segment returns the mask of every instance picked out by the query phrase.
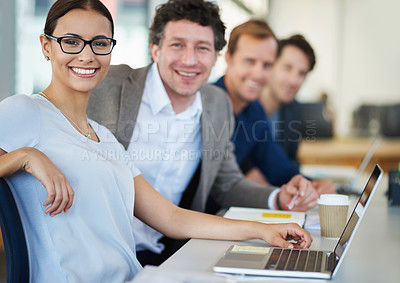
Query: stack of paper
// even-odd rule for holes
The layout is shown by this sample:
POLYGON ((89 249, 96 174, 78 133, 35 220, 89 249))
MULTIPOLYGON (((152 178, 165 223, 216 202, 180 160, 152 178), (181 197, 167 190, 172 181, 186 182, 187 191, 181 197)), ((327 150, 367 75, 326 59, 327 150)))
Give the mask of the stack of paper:
POLYGON ((264 223, 296 223, 303 227, 305 222, 305 213, 303 212, 284 211, 278 210, 262 209, 256 208, 234 207, 230 207, 224 216, 226 218, 244 220, 256 221, 264 223))

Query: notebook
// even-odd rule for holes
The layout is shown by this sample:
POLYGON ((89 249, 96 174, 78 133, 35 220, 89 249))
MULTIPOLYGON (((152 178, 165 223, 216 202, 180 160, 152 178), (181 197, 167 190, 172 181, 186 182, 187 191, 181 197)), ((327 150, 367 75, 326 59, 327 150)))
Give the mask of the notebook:
MULTIPOLYGON (((334 250, 335 251, 313 250, 290 249, 271 247, 262 247, 247 245, 232 245, 225 253, 212 269, 216 272, 222 273, 256 275, 286 277, 309 278, 330 279, 335 276, 354 237, 356 231, 373 196, 382 177, 382 170, 377 164, 366 184, 334 250)), ((360 238, 364 235, 358 235, 360 238)))
POLYGON ((306 214, 303 212, 286 211, 265 209, 258 208, 236 207, 230 207, 224 215, 225 218, 244 220, 256 221, 264 223, 296 223, 303 227, 306 219, 306 214))

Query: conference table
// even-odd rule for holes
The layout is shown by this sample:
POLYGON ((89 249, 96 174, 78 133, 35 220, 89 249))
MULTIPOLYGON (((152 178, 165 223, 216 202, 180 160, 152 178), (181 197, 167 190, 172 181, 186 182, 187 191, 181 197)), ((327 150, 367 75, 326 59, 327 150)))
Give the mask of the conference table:
MULTIPOLYGON (((388 185, 387 173, 385 174, 368 209, 365 214, 341 266, 333 280, 301 279, 221 274, 213 273, 212 267, 232 244, 253 244, 261 246, 269 246, 265 242, 258 240, 252 240, 243 242, 192 239, 159 267, 146 266, 133 282, 139 283, 144 282, 191 282, 196 283, 205 282, 210 283, 217 282, 324 282, 328 281, 339 282, 400 282, 400 207, 388 206, 386 192, 388 185)), ((313 240, 310 249, 334 250, 337 240, 321 237, 319 228, 310 230, 313 240)), ((307 212, 311 219, 317 217, 318 213, 317 208, 307 212)), ((352 196, 352 203, 355 204, 357 198, 352 196)))
MULTIPOLYGON (((374 141, 374 138, 368 137, 346 137, 342 138, 322 139, 316 140, 310 139, 306 139, 301 142, 299 146, 298 157, 301 164, 306 165, 310 164, 315 165, 320 165, 351 166, 358 168, 374 141)), ((378 163, 384 171, 395 169, 397 169, 400 158, 400 138, 387 138, 381 137, 367 169, 372 170, 375 164, 378 163)))

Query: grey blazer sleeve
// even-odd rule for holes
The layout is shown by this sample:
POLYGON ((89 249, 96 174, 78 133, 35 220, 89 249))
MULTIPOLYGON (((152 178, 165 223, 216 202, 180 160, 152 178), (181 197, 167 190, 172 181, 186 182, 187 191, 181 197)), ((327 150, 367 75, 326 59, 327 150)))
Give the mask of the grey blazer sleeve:
POLYGON ((114 135, 123 146, 127 149, 132 135, 140 105, 147 73, 149 66, 138 69, 133 69, 126 65, 115 65, 110 67, 109 71, 105 79, 92 91, 87 109, 88 117, 107 127, 114 135))
POLYGON ((268 198, 270 194, 276 187, 266 187, 258 185, 244 177, 236 161, 234 153, 234 146, 230 139, 233 133, 235 125, 233 112, 231 103, 227 94, 218 88, 212 89, 214 101, 212 103, 208 103, 207 99, 203 99, 203 115, 209 115, 209 117, 203 117, 205 121, 202 121, 203 127, 207 121, 213 124, 213 131, 218 134, 204 137, 204 135, 207 129, 203 130, 203 149, 208 147, 207 142, 213 144, 212 150, 222 152, 216 156, 212 156, 212 161, 203 159, 204 164, 203 169, 207 171, 208 177, 215 175, 210 192, 215 201, 223 207, 236 206, 244 206, 264 208, 268 206, 268 198), (225 121, 222 125, 216 121, 225 121), (228 134, 223 134, 225 129, 228 134), (209 171, 215 168, 215 172, 209 171), (214 136, 215 140, 212 140, 214 136))
POLYGON ((119 66, 111 66, 106 77, 91 93, 87 110, 88 117, 93 120, 106 127, 116 136, 121 102, 121 91, 123 83, 127 76, 126 74, 130 72, 131 68, 126 65, 121 65, 119 66))

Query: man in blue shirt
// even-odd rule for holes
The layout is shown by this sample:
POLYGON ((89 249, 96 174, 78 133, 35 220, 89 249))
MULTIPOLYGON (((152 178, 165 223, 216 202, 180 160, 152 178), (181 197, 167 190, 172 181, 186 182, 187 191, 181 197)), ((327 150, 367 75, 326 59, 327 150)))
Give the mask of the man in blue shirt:
POLYGON ((252 19, 234 28, 231 33, 225 58, 227 63, 227 68, 225 76, 221 77, 215 84, 228 92, 232 103, 236 121, 236 125, 232 140, 235 145, 236 158, 242 169, 246 166, 245 161, 250 158, 254 165, 261 170, 271 184, 280 186, 287 182, 294 176, 299 174, 299 168, 290 161, 279 144, 273 141, 269 122, 262 107, 258 101, 262 88, 267 84, 276 55, 277 49, 277 41, 273 32, 265 21, 252 19))
MULTIPOLYGON (((288 157, 293 163, 300 164, 297 155, 298 147, 301 140, 303 138, 301 128, 305 126, 301 124, 301 112, 300 105, 295 98, 300 88, 303 84, 309 72, 313 70, 316 62, 315 52, 309 42, 301 35, 297 34, 285 39, 278 40, 278 45, 277 56, 272 69, 270 79, 268 83, 261 93, 259 100, 261 105, 272 125, 272 139, 280 144, 288 157)), ((335 193, 335 189, 331 180, 327 179, 313 180, 313 185, 318 188, 319 193, 335 193)), ((247 173, 251 179, 258 180, 260 174, 256 167, 247 173)))
MULTIPOLYGON (((280 186, 286 183, 294 176, 300 173, 297 164, 291 161, 279 143, 273 139, 270 122, 258 100, 264 87, 269 84, 269 80, 278 49, 277 39, 269 26, 265 21, 252 19, 234 28, 231 33, 225 58, 227 65, 226 74, 218 80, 215 84, 227 91, 231 100, 236 121, 235 130, 232 137, 235 147, 235 154, 241 169, 245 172, 253 166, 259 169, 270 184, 280 186)), ((314 187, 319 190, 319 186, 333 187, 333 182, 313 182, 314 187)))
POLYGON ((297 156, 298 145, 302 138, 300 125, 301 117, 300 105, 295 99, 298 92, 305 80, 309 72, 313 70, 316 60, 314 50, 305 38, 301 35, 297 34, 285 39, 279 40, 277 55, 271 74, 271 79, 262 92, 259 100, 265 112, 273 124, 272 135, 280 143, 291 160, 299 164, 297 156))

